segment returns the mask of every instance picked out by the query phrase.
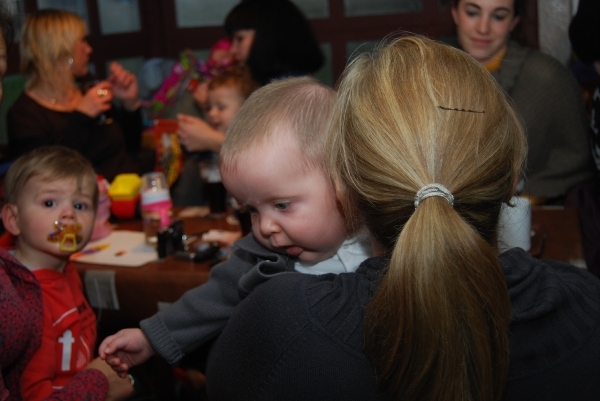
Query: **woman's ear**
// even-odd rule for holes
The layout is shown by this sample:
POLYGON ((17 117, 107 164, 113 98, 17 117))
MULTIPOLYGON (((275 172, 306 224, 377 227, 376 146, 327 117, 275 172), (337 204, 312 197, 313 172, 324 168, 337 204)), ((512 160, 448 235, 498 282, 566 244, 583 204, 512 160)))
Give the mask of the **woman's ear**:
POLYGON ((457 6, 453 4, 451 7, 451 12, 455 25, 458 25, 458 11, 457 6))
POLYGON ((518 186, 519 184, 519 176, 518 174, 514 176, 512 185, 510 190, 505 201, 507 203, 509 203, 512 198, 515 194, 518 186))
POLYGON ((5 229, 9 232, 14 236, 18 236, 20 233, 18 218, 18 209, 17 205, 11 204, 5 204, 2 209, 2 219, 5 229))
POLYGON ((512 32, 520 20, 520 16, 515 16, 510 24, 509 31, 510 32, 512 32))

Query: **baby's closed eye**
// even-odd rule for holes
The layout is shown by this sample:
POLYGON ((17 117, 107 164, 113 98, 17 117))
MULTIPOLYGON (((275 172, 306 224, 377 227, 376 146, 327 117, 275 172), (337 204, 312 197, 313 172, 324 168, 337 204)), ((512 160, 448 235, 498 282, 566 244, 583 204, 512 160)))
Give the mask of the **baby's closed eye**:
POLYGON ((291 206, 291 202, 277 202, 276 204, 275 202, 275 207, 279 210, 286 210, 291 206))

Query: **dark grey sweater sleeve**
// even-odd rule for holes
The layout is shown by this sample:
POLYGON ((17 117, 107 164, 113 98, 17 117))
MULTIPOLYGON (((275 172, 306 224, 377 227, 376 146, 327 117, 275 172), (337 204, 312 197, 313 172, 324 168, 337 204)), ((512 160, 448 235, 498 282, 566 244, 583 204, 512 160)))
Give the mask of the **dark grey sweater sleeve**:
POLYGON ((237 247, 229 259, 213 268, 206 283, 188 291, 177 301, 166 309, 140 322, 140 327, 149 340, 156 353, 172 364, 176 363, 187 353, 218 335, 225 326, 234 310, 242 299, 239 293, 245 293, 247 289, 241 290, 240 285, 246 282, 264 282, 261 266, 266 264, 270 266, 272 274, 290 269, 290 264, 286 259, 263 248, 250 235, 236 242, 237 247), (257 279, 250 278, 257 275, 257 279))

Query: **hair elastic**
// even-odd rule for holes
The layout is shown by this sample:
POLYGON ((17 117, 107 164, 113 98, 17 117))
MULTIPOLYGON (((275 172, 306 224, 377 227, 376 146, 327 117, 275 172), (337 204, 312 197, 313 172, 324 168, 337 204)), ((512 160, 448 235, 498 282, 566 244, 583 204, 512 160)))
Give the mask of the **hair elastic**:
POLYGON ((421 202, 425 199, 429 197, 437 196, 442 197, 453 207, 454 197, 450 191, 444 186, 436 183, 432 183, 424 186, 417 192, 414 198, 414 205, 416 210, 421 202))

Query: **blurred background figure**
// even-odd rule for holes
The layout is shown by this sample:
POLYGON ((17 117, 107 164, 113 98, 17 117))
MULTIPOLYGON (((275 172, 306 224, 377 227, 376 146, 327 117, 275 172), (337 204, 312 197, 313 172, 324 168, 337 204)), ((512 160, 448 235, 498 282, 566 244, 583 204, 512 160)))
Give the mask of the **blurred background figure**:
POLYGON ((247 0, 241 2, 229 12, 224 25, 226 31, 232 39, 232 54, 239 64, 248 66, 254 79, 262 85, 267 83, 276 78, 305 75, 314 73, 323 66, 325 59, 316 39, 305 16, 290 0, 247 0))
POLYGON ((28 76, 25 90, 9 110, 7 122, 9 158, 14 159, 32 149, 45 145, 60 144, 77 150, 91 161, 96 171, 111 182, 117 174, 131 172, 142 173, 153 168, 153 154, 140 154, 142 126, 137 78, 117 63, 111 63, 109 78, 101 81, 92 79, 88 70, 89 56, 93 50, 86 40, 86 26, 82 18, 70 11, 46 9, 27 16, 22 32, 20 44, 22 72, 28 76), (113 99, 120 101, 122 108, 113 107, 113 99))
MULTIPOLYGON (((304 14, 290 0, 247 0, 241 2, 229 12, 225 20, 224 27, 231 40, 230 54, 238 65, 247 67, 253 80, 260 85, 265 85, 274 79, 295 76, 309 75, 315 72, 324 65, 325 58, 304 14)), ((198 116, 182 114, 177 114, 180 140, 188 152, 211 151, 218 154, 226 133, 215 128, 198 116)), ((197 188, 196 169, 186 163, 179 179, 172 188, 174 205, 196 204, 201 200, 191 192, 197 188)), ((199 104, 206 98, 202 91, 198 90, 193 94, 199 104)))
POLYGON ((593 174, 585 112, 580 88, 571 73, 554 58, 531 49, 522 47, 510 39, 510 35, 517 25, 524 10, 524 0, 452 0, 451 12, 457 28, 458 41, 453 44, 460 47, 487 68, 514 103, 525 124, 529 148, 524 183, 518 188, 522 195, 531 197, 533 204, 562 204, 569 189, 591 178, 593 174))
MULTIPOLYGON (((600 75, 600 2, 592 0, 580 0, 577 12, 571 22, 569 29, 569 35, 574 52, 579 59, 584 63, 593 65, 598 75, 600 75)), ((600 183, 600 86, 597 86, 592 97, 591 123, 592 133, 592 152, 596 166, 598 183, 600 183)))
MULTIPOLYGON (((570 195, 568 201, 571 206, 577 207, 581 229, 586 263, 589 270, 600 278, 600 85, 592 91, 590 115, 591 152, 595 162, 595 178, 580 185, 570 195)), ((600 2, 593 0, 580 0, 577 12, 571 22, 569 29, 569 35, 574 53, 580 61, 588 65, 593 65, 596 72, 600 77, 600 2)))
MULTIPOLYGON (((197 152, 189 156, 176 183, 171 189, 171 193, 174 204, 180 206, 204 204, 206 200, 204 194, 204 186, 199 173, 199 162, 210 158, 217 159, 224 136, 231 122, 245 101, 259 85, 251 77, 247 67, 238 67, 229 69, 214 77, 207 85, 207 118, 210 129, 215 134, 212 141, 203 140, 199 144, 197 136, 190 134, 192 127, 196 126, 197 118, 186 115, 179 115, 179 125, 180 129, 179 136, 180 143, 188 150, 197 152)), ((207 122, 200 120, 204 125, 207 122)))

